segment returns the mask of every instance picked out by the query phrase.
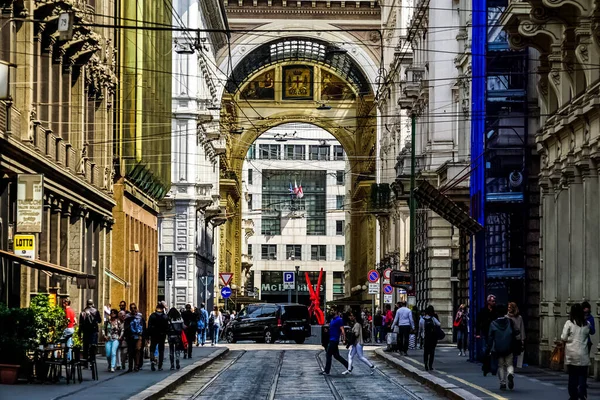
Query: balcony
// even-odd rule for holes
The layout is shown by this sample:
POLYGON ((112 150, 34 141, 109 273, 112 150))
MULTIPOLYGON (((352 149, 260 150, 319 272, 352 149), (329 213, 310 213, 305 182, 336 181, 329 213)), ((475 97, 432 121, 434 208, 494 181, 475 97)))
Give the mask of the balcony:
POLYGON ((215 202, 212 197, 212 192, 213 184, 197 184, 195 188, 196 208, 200 210, 204 210, 215 202))
POLYGON ((254 235, 255 231, 254 230, 254 221, 251 219, 244 219, 242 222, 242 228, 245 234, 246 239, 254 235))
POLYGON ((242 268, 243 270, 247 270, 249 271, 253 265, 253 257, 252 255, 242 254, 241 257, 241 262, 242 268))
POLYGON ((389 214, 390 210, 391 200, 391 190, 390 185, 386 183, 380 184, 375 183, 371 185, 371 199, 369 206, 369 210, 373 213, 377 215, 382 215, 389 214))
POLYGON ((212 222, 214 226, 218 226, 224 224, 227 220, 226 207, 220 206, 218 202, 214 203, 205 210, 205 220, 208 222, 212 222))
POLYGON ((221 155, 226 153, 226 148, 227 144, 226 139, 227 138, 219 136, 219 139, 209 141, 212 146, 214 150, 216 155, 221 155))

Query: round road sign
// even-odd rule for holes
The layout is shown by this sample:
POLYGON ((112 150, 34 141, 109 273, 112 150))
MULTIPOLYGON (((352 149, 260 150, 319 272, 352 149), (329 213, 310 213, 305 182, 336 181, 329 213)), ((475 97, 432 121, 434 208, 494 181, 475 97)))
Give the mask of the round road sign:
POLYGON ((392 294, 393 292, 393 287, 390 285, 387 284, 383 286, 383 290, 385 294, 392 294))
POLYGON ((368 274, 368 278, 369 282, 374 283, 375 283, 379 280, 380 276, 378 271, 374 270, 370 270, 368 274))
POLYGON ((384 270, 383 276, 385 277, 383 278, 389 280, 391 276, 392 269, 391 268, 387 268, 389 269, 384 270))
POLYGON ((232 293, 232 292, 230 288, 226 286, 221 289, 221 294, 222 298, 226 299, 230 297, 232 293))

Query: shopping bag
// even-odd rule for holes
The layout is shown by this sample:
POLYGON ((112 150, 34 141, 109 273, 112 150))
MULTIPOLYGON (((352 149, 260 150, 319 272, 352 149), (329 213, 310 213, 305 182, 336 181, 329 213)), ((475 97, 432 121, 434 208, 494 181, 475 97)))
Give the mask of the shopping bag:
POLYGON ((565 351, 563 343, 557 343, 556 346, 552 352, 550 362, 550 367, 552 370, 559 371, 564 369, 564 361, 565 351))
POLYGON ((186 350, 188 347, 188 343, 187 338, 184 332, 181 333, 181 338, 184 350, 186 350))
POLYGON ((414 334, 410 334, 409 339, 409 349, 413 349, 412 350, 416 349, 416 335, 414 334))

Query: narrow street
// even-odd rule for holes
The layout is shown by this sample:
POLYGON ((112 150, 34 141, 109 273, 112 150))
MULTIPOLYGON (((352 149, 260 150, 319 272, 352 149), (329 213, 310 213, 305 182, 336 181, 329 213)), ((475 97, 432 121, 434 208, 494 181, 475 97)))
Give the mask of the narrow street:
MULTIPOLYGON (((213 399, 217 400, 252 399, 353 399, 379 398, 392 399, 438 399, 442 398, 417 382, 404 376, 396 370, 376 359, 373 352, 369 351, 365 354, 377 367, 374 375, 370 375, 370 369, 359 361, 354 367, 352 374, 342 375, 344 368, 334 360, 330 376, 320 376, 321 368, 325 361, 325 354, 322 347, 314 345, 299 345, 276 344, 272 345, 250 344, 229 345, 230 352, 162 398, 164 400, 189 399, 213 399)), ((343 350, 342 355, 346 358, 348 352, 343 350)))

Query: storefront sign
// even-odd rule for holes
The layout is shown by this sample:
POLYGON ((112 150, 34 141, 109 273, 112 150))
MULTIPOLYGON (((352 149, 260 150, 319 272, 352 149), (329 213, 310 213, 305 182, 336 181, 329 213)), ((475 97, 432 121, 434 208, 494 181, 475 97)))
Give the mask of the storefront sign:
POLYGON ((43 175, 25 174, 19 174, 17 177, 17 223, 16 228, 17 232, 29 233, 42 232, 43 198, 43 175))
MULTIPOLYGON (((262 294, 272 295, 275 294, 287 294, 288 290, 284 283, 284 271, 261 271, 261 283, 260 290, 262 294)), ((301 276, 297 283, 298 292, 306 295, 308 292, 308 286, 304 277, 305 276, 301 276)), ((319 273, 318 271, 312 271, 308 273, 315 288, 319 273)), ((324 271, 322 283, 319 289, 320 294, 325 292, 325 277, 326 273, 324 271)))
POLYGON ((14 254, 27 259, 35 260, 35 235, 31 234, 15 234, 13 244, 14 254))

